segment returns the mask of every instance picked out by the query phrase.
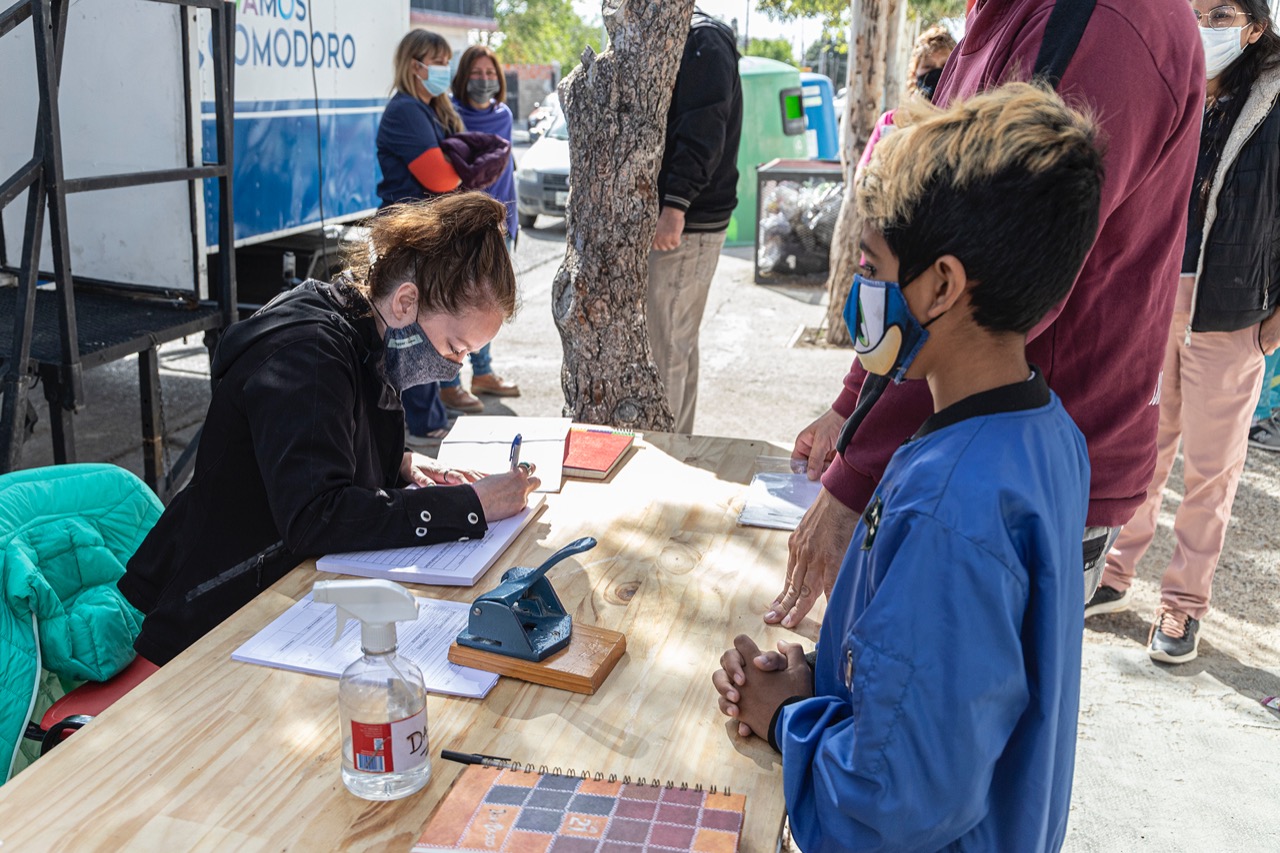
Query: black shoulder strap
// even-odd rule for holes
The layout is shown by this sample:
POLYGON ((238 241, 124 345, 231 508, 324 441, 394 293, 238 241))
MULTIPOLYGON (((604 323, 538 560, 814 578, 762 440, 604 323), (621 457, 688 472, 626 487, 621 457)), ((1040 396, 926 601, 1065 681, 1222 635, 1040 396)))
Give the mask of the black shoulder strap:
POLYGON ((1096 4, 1096 0, 1056 0, 1046 26, 1044 37, 1034 67, 1033 76, 1044 80, 1056 90, 1080 42, 1096 4))
MULTIPOLYGON (((1056 89, 1081 40, 1096 4, 1096 0, 1055 0, 1033 71, 1033 77, 1039 77, 1056 89)), ((870 374, 864 381, 856 408, 843 426, 836 445, 836 452, 842 455, 862 422, 889 384, 889 378, 870 374)))

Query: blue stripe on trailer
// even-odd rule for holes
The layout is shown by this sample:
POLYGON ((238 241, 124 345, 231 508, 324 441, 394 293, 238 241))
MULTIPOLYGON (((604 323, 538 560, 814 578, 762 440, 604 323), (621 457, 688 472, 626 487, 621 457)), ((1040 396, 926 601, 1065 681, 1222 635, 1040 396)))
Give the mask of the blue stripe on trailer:
MULTIPOLYGON (((385 107, 390 95, 385 97, 369 98, 350 98, 324 99, 304 98, 271 100, 237 101, 234 105, 234 113, 263 112, 304 109, 314 111, 317 105, 322 112, 326 110, 374 107, 385 107)), ((209 120, 214 118, 215 105, 213 101, 204 101, 201 106, 203 119, 209 120)))
MULTIPOLYGON (((320 224, 315 115, 243 117, 234 121, 234 205, 235 241, 262 240, 274 234, 320 224)), ((376 157, 376 134, 381 112, 329 114, 319 116, 324 158, 324 214, 327 222, 377 209, 380 203, 375 190, 381 176, 376 157)), ((205 180, 206 236, 210 249, 220 244, 217 215, 218 191, 216 179, 205 180)), ((216 150, 216 128, 212 116, 201 121, 205 159, 212 161, 216 150)), ((310 105, 311 101, 275 101, 274 105, 302 103, 310 105)))

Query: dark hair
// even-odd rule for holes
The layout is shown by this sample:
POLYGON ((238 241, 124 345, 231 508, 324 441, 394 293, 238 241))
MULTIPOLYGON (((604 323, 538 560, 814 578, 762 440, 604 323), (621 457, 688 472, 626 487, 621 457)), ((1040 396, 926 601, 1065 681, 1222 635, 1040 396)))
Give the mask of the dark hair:
POLYGON ((1205 131, 1201 144, 1210 154, 1209 167, 1201 184, 1197 189, 1200 214, 1204 214, 1213 181, 1226 141, 1239 117, 1254 83, 1262 73, 1280 63, 1280 36, 1275 29, 1268 0, 1234 0, 1250 17, 1251 24, 1263 26, 1263 33, 1256 42, 1246 45, 1242 54, 1221 73, 1217 96, 1206 112, 1218 111, 1218 115, 1206 115, 1205 131))
POLYGON ((939 257, 952 254, 961 261, 971 282, 970 303, 976 324, 993 332, 1025 333, 1066 297, 1097 234, 1102 180, 1102 156, 1096 145, 1097 130, 1093 120, 1067 107, 1056 93, 1035 84, 1013 83, 978 95, 940 111, 917 98, 894 115, 900 128, 879 143, 857 186, 858 214, 882 235, 899 262, 899 282, 905 285, 923 273, 939 257))
POLYGON ((498 103, 506 103, 507 86, 502 64, 493 50, 485 45, 472 45, 466 49, 460 57, 456 73, 452 82, 452 93, 457 102, 470 106, 470 99, 466 89, 470 73, 477 60, 483 57, 488 57, 493 63, 498 76, 499 89, 495 99, 498 103))
POLYGON ((498 307, 508 319, 514 315, 517 305, 515 276, 505 241, 506 205, 481 192, 465 192, 389 206, 370 221, 369 244, 361 244, 348 255, 349 276, 372 302, 388 297, 402 282, 413 281, 419 290, 419 310, 458 314, 475 307, 498 307))

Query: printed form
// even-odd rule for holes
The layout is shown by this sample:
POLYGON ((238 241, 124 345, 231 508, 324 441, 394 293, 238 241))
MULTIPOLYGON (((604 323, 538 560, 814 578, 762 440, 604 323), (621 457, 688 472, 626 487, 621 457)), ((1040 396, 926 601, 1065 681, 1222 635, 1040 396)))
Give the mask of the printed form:
MULTIPOLYGON (((336 620, 336 605, 316 603, 309 593, 231 654, 233 660, 334 678, 338 678, 346 667, 361 656, 361 626, 358 620, 349 620, 339 640, 333 643, 336 620)), ((499 675, 453 664, 447 660, 448 648, 459 632, 467 627, 469 603, 417 598, 419 619, 397 623, 398 654, 420 666, 428 692, 470 698, 484 698, 497 682, 499 675)))

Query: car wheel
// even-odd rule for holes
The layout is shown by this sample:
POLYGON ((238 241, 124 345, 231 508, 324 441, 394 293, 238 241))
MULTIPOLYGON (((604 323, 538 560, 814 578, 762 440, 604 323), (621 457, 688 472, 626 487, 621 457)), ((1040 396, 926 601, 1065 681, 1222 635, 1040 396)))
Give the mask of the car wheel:
POLYGON ((522 212, 518 212, 517 218, 519 226, 522 228, 532 228, 537 218, 537 214, 529 214, 522 212))

